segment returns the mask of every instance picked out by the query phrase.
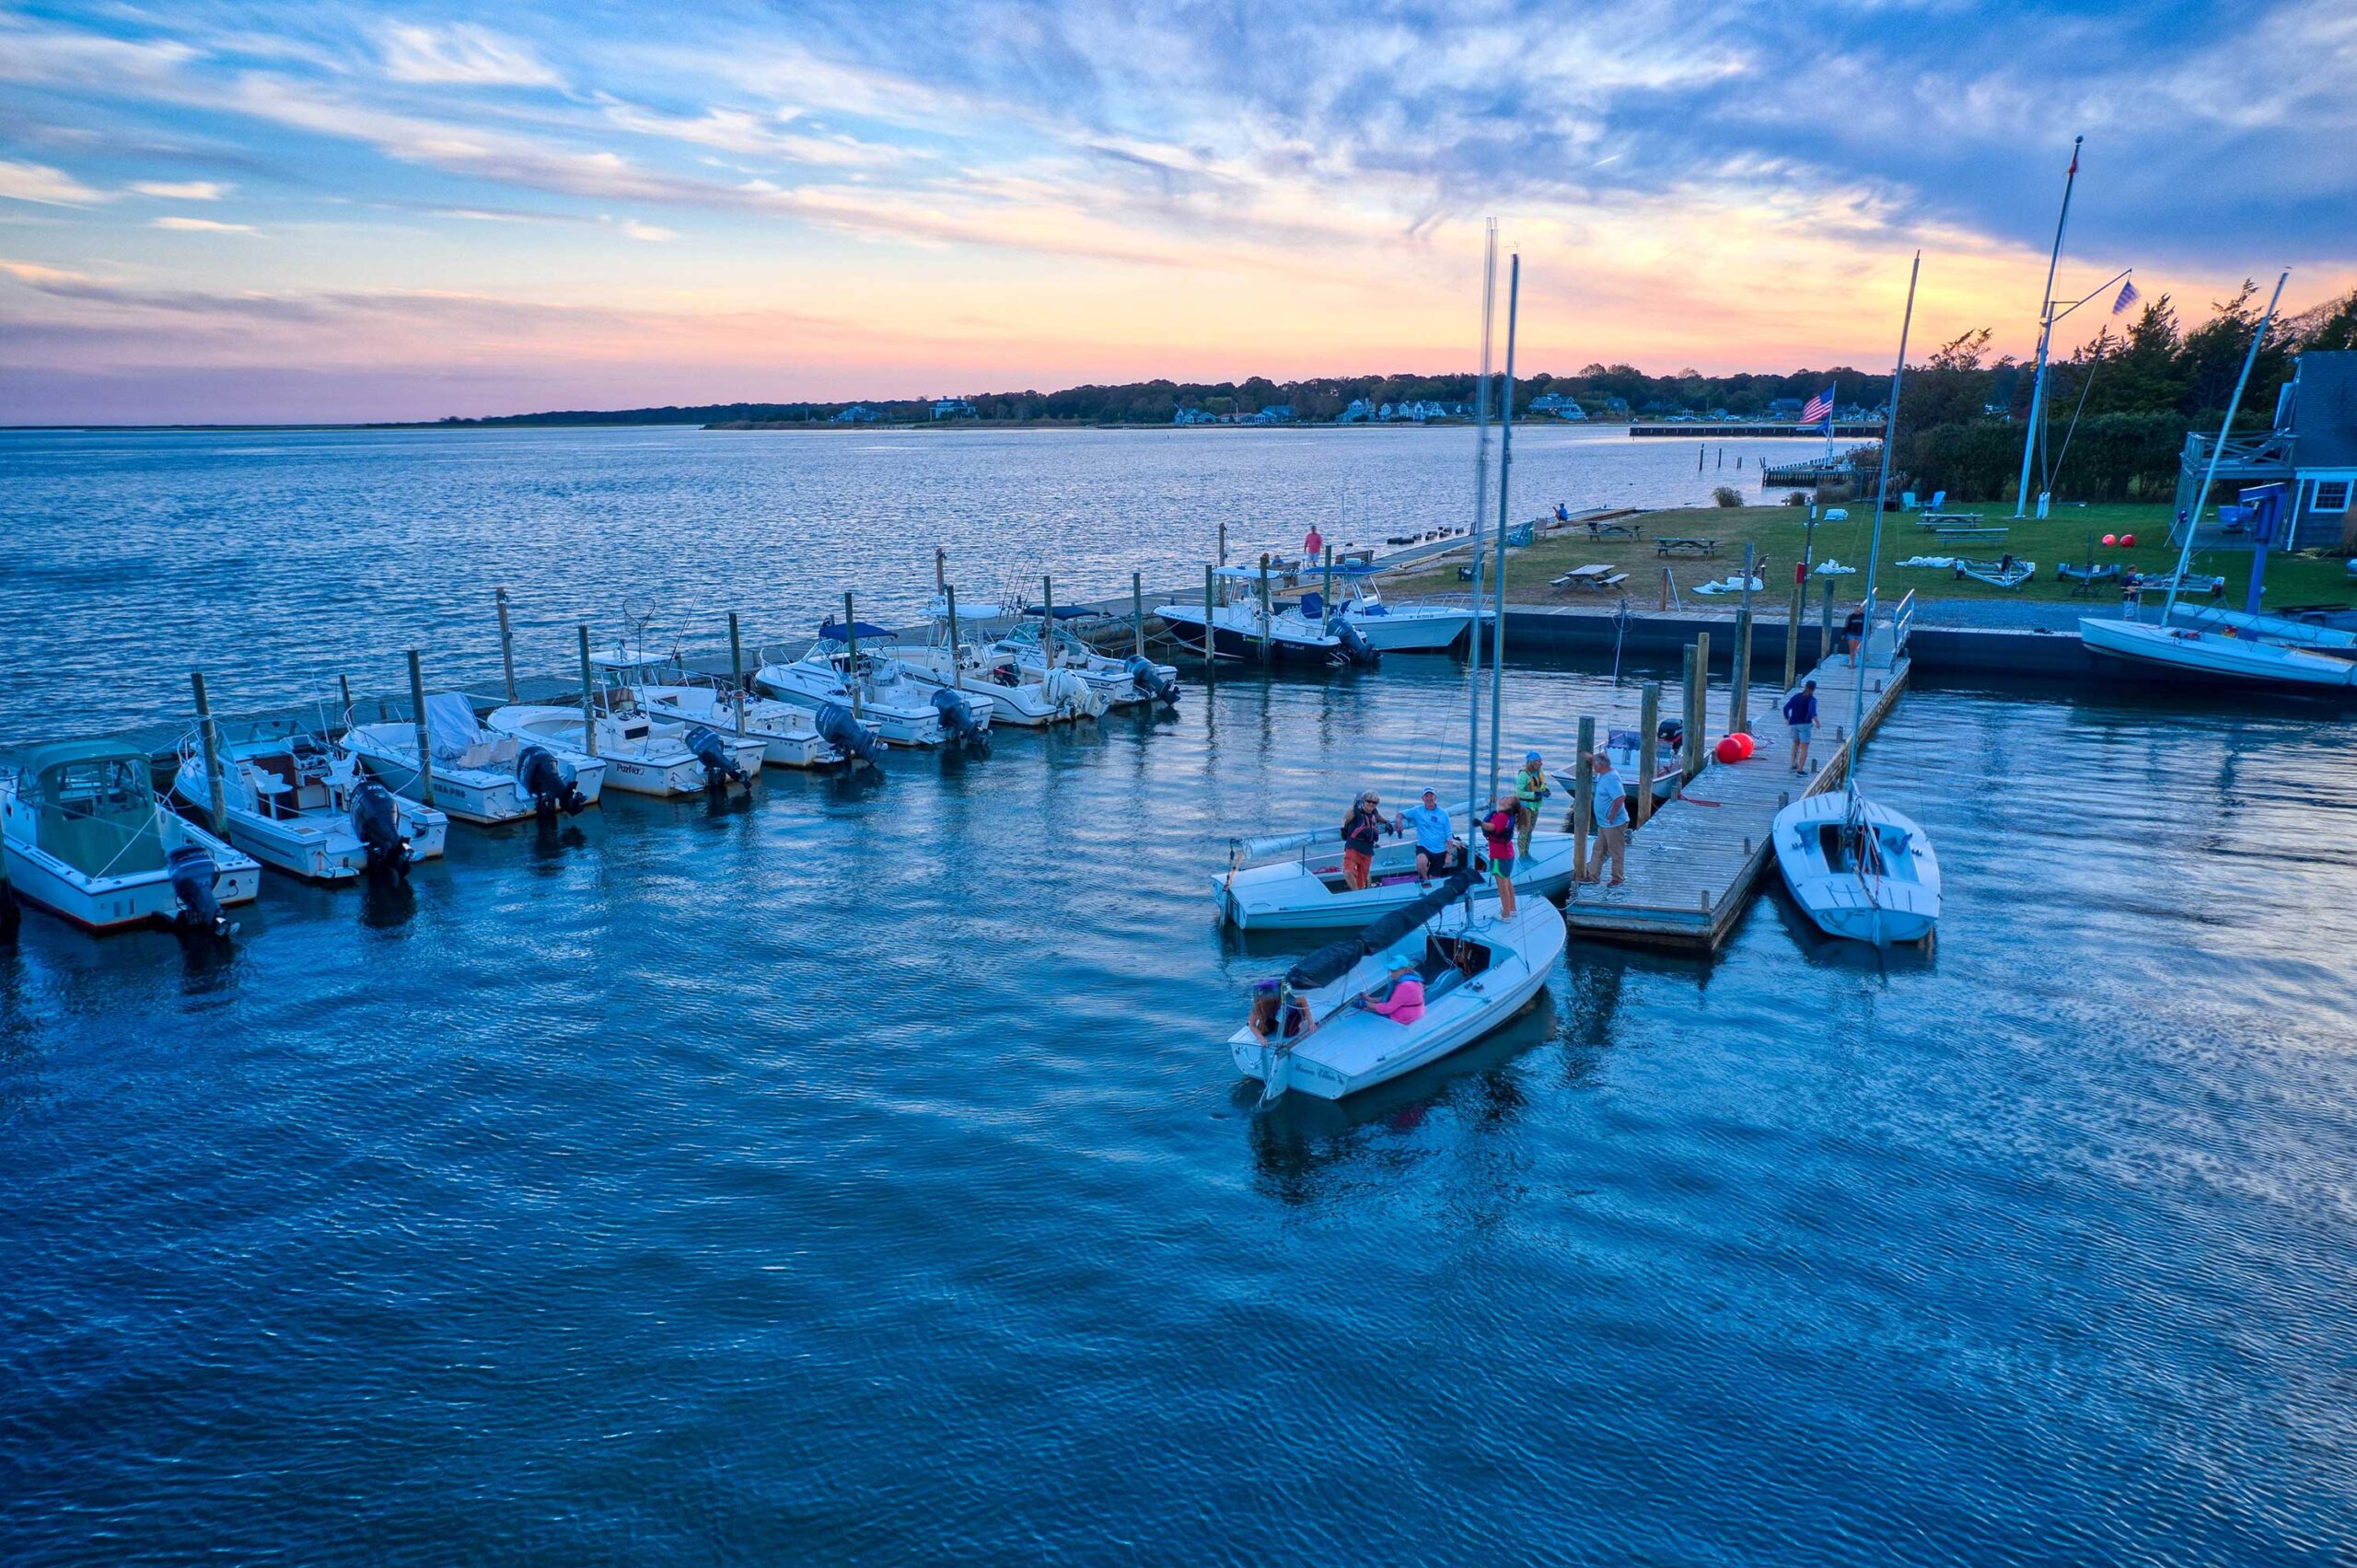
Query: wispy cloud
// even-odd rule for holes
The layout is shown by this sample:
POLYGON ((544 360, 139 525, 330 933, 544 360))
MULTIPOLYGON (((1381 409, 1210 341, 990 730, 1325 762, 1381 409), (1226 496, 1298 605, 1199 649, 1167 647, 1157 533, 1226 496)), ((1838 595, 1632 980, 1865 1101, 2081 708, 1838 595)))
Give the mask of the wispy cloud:
POLYGON ((679 237, 673 230, 644 223, 633 218, 621 220, 619 226, 623 234, 632 239, 651 242, 667 242, 679 237))
POLYGON ((437 27, 411 23, 390 23, 382 29, 383 63, 386 75, 395 81, 435 85, 552 87, 560 86, 563 78, 527 45, 475 24, 457 23, 437 27))
POLYGON ((179 215, 166 215, 150 219, 150 227, 177 232, 254 235, 259 230, 249 225, 179 215))
POLYGON ((106 193, 89 187, 58 168, 38 164, 0 158, 0 198, 51 205, 75 206, 92 205, 107 200, 106 193))
POLYGON ((160 180, 135 180, 128 189, 140 194, 162 199, 209 202, 221 200, 234 191, 234 185, 207 180, 165 181, 160 180))

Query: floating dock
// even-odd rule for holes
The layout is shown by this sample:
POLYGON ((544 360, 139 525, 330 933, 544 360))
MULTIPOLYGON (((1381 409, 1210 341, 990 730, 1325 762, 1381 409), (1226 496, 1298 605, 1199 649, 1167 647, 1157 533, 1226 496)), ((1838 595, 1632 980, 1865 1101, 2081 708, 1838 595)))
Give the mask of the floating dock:
POLYGON ((1773 686, 1755 691, 1769 716, 1753 759, 1741 763, 1709 765, 1629 837, 1623 886, 1574 885, 1564 912, 1573 935, 1714 953, 1733 928, 1772 857, 1771 839, 1774 816, 1794 799, 1838 786, 1854 749, 1895 704, 1907 680, 1910 659, 1892 647, 1890 628, 1879 627, 1859 671, 1842 655, 1825 660, 1801 679, 1817 680, 1820 714, 1811 775, 1796 778, 1785 764, 1788 749, 1773 686), (1860 675, 1867 685, 1859 732, 1843 735, 1860 675))

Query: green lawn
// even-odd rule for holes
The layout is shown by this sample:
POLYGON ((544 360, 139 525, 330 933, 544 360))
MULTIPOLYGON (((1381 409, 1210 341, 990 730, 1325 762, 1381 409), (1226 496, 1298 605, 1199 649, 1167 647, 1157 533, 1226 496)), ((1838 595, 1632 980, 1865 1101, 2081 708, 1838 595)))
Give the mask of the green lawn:
MULTIPOLYGON (((2007 505, 1967 506, 2010 531, 2002 537, 1962 540, 1938 539, 1909 514, 1886 515, 1881 591, 1886 598, 1913 588, 1922 599, 2072 599, 2074 585, 2056 576, 2057 563, 2087 560, 2089 536, 2134 535, 2133 549, 2095 547, 2096 563, 2119 562, 2151 574, 2170 571, 2177 556, 2166 537, 2170 509, 2163 505, 2128 504, 2062 507, 2049 520, 2013 521, 2007 505), (2038 563, 2037 576, 2015 590, 1996 588, 1939 569, 1898 567, 1895 563, 1917 555, 1955 555, 1992 562, 2007 552, 2038 563)), ((1806 508, 1753 505, 1648 512, 1628 519, 1643 525, 1644 539, 1590 541, 1584 534, 1543 540, 1509 556, 1507 597, 1519 601, 1609 603, 1609 596, 1548 588, 1548 581, 1568 569, 1596 562, 1630 574, 1623 589, 1643 604, 1657 599, 1666 565, 1690 606, 1692 586, 1738 572, 1747 540, 1768 563, 1765 592, 1788 594, 1794 563, 1803 556, 1806 508), (1722 551, 1715 559, 1658 558, 1655 540, 1680 536, 1718 539, 1722 551)), ((2270 559, 2266 601, 2270 608, 2357 604, 2357 587, 2340 557, 2275 556, 2270 559)), ((1848 521, 1819 523, 1814 556, 1860 567, 1860 576, 1840 578, 1843 596, 1863 591, 1872 520, 1871 503, 1851 502, 1848 521)), ((2247 550, 2197 552, 2194 569, 2227 577, 2227 603, 2241 605, 2251 557, 2247 550)), ((1401 580, 1392 591, 1399 596, 1462 590, 1453 560, 1434 572, 1401 580)), ((2097 601, 2116 602, 2116 589, 2100 584, 2097 601)))

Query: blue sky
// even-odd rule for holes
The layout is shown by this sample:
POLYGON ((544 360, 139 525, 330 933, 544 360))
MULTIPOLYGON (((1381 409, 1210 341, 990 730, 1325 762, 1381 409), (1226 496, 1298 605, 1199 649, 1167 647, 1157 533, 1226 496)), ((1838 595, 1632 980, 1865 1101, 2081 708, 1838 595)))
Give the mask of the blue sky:
POLYGON ((2143 289, 2203 304, 2247 276, 2293 264, 2295 305, 2357 285, 2357 5, 1999 8, 1933 4, 1337 6, 1292 4, 384 7, 341 4, 0 6, 0 419, 363 418, 726 399, 906 394, 1116 378, 1462 367, 1472 359, 1482 219, 1526 256, 1525 364, 1778 368, 1887 359, 1910 250, 1926 251, 1921 342, 1986 324, 2013 350, 2026 347, 2072 135, 2089 137, 2063 280, 2082 290, 2131 264, 2143 289))

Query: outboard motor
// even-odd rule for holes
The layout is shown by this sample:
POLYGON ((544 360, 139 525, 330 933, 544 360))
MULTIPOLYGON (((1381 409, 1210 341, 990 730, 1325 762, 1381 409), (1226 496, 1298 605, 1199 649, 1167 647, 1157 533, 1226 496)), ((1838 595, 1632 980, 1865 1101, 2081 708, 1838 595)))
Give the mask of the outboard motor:
POLYGON ((202 932, 216 936, 227 934, 228 922, 215 895, 219 868, 211 852, 199 844, 182 844, 168 851, 166 859, 167 869, 179 906, 175 923, 183 931, 202 932))
POLYGON ((12 886, 5 877, 0 877, 0 944, 12 944, 16 941, 21 919, 18 903, 12 886))
POLYGON ((352 792, 350 816, 354 830, 366 849, 367 871, 372 875, 388 872, 405 877, 412 857, 412 845, 401 830, 398 808, 390 792, 380 783, 366 780, 352 792))
POLYGON ((815 725, 821 737, 843 756, 872 763, 877 761, 882 748, 874 734, 860 722, 850 708, 841 703, 830 702, 820 705, 816 712, 815 725))
POLYGON ((546 749, 537 745, 527 745, 517 753, 515 774, 542 817, 551 816, 560 809, 568 816, 579 814, 588 804, 578 786, 576 771, 546 749))
POLYGON ((1371 668, 1378 666, 1380 656, 1347 619, 1338 616, 1328 621, 1329 633, 1335 636, 1347 661, 1355 668, 1371 668))
POLYGON ((1132 655, 1127 661, 1125 668, 1138 690, 1172 707, 1177 707, 1179 692, 1176 680, 1165 676, 1159 668, 1141 656, 1132 655))
POLYGON ((683 739, 704 768, 708 786, 725 787, 731 783, 750 784, 750 778, 737 763, 733 749, 722 736, 706 726, 699 724, 689 726, 683 739))
POLYGON ((1674 752, 1681 750, 1684 738, 1684 727, 1682 720, 1676 718, 1665 718, 1657 724, 1656 735, 1660 745, 1674 752))
POLYGON ((963 742, 978 742, 985 739, 985 732, 975 723, 971 708, 959 693, 946 688, 938 688, 932 693, 931 702, 938 715, 945 734, 953 739, 963 742))

